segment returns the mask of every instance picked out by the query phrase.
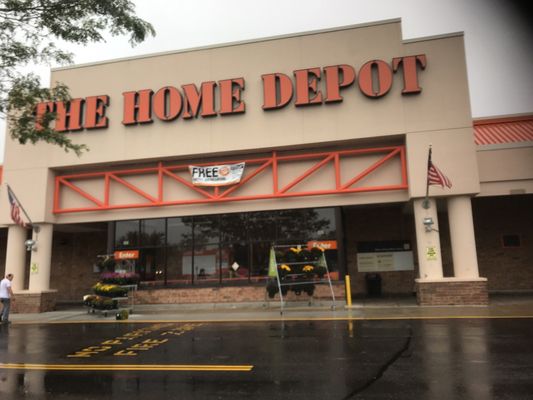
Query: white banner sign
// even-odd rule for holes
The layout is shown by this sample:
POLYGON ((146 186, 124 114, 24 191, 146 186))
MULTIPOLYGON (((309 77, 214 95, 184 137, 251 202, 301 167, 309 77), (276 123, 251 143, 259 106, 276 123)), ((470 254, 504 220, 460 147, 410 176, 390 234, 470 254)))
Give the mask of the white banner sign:
POLYGON ((357 253, 358 272, 398 271, 414 270, 413 253, 412 251, 403 251, 401 252, 384 252, 362 253, 357 253))
POLYGON ((200 166, 189 166, 193 185, 198 186, 224 186, 239 183, 241 179, 245 165, 244 161, 243 163, 224 165, 200 166))

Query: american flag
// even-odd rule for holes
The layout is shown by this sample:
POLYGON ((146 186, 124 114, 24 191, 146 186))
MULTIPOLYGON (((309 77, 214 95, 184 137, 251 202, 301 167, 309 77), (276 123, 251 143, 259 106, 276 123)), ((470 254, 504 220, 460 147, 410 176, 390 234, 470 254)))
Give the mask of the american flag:
POLYGON ((431 158, 432 149, 430 147, 429 151, 428 164, 427 181, 427 185, 440 185, 443 189, 445 185, 446 187, 451 188, 452 184, 451 180, 438 169, 432 161, 431 158))
POLYGON ((13 221, 14 222, 22 227, 27 227, 27 225, 23 220, 21 216, 21 210, 18 202, 10 187, 8 186, 7 186, 9 201, 11 208, 11 217, 13 221))

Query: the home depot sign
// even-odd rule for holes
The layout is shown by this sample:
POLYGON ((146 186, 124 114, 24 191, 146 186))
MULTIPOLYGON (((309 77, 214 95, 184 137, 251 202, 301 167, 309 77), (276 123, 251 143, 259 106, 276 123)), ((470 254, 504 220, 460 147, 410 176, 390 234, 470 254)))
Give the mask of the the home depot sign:
MULTIPOLYGON (((403 78, 402 95, 420 93, 422 89, 419 84, 418 72, 426 67, 426 56, 422 54, 408 56, 396 57, 389 63, 383 60, 372 60, 363 64, 357 73, 353 66, 345 64, 295 70, 292 76, 281 73, 271 73, 262 75, 263 101, 262 110, 274 110, 282 108, 292 103, 296 106, 343 102, 342 92, 355 84, 362 94, 370 98, 379 98, 384 96, 391 90, 394 74, 401 73, 403 78)), ((244 113, 246 108, 244 96, 245 84, 244 77, 223 80, 202 82, 199 87, 195 84, 185 84, 180 87, 166 86, 155 91, 151 89, 123 92, 123 115, 122 124, 127 125, 150 123, 155 120, 172 121, 180 117, 184 119, 201 118, 244 113)), ((105 112, 110 105, 110 98, 106 95, 72 99, 68 102, 44 102, 37 105, 36 114, 38 128, 39 117, 48 111, 56 113, 55 130, 62 132, 86 129, 106 128, 110 122, 105 112)))

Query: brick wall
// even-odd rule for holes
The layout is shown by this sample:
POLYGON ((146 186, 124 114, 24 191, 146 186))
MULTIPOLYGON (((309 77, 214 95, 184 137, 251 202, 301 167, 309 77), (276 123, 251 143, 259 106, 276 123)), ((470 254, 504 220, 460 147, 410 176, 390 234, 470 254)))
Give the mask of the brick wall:
MULTIPOLYGON (((276 295, 273 299, 269 299, 266 293, 265 286, 241 286, 237 287, 192 288, 149 289, 143 290, 138 290, 135 295, 135 304, 182 304, 205 303, 257 302, 272 301, 279 301, 279 295, 276 295)), ((317 285, 313 298, 318 299, 331 300, 331 293, 328 285, 317 285)), ((335 297, 337 301, 345 301, 345 289, 343 283, 337 283, 333 285, 335 297)), ((283 298, 289 301, 297 300, 306 301, 310 298, 307 294, 303 293, 299 296, 295 295, 293 291, 289 291, 288 295, 283 298)))
POLYGON ((415 290, 414 281, 417 276, 416 241, 414 226, 414 217, 412 212, 405 212, 404 208, 408 206, 400 203, 391 205, 377 206, 348 207, 344 209, 344 220, 346 255, 347 268, 351 279, 351 286, 352 296, 356 297, 366 294, 365 273, 357 270, 357 242, 364 241, 403 240, 410 240, 413 250, 414 256, 415 270, 410 271, 381 272, 382 294, 410 294, 415 290))
POLYGON ((479 270, 480 276, 488 278, 488 290, 533 290, 533 195, 518 195, 514 196, 473 198, 473 210, 479 270), (502 242, 503 234, 519 234, 522 246, 514 248, 504 248, 502 242))
POLYGON ((98 280, 100 274, 93 272, 93 265, 96 260, 96 255, 101 254, 106 254, 107 238, 107 224, 85 224, 82 226, 83 232, 62 232, 64 231, 54 232, 51 265, 51 274, 50 287, 58 291, 58 301, 63 302, 81 302, 83 294, 91 293, 91 288, 98 280))
POLYGON ((40 313, 54 310, 57 299, 57 291, 47 291, 45 292, 39 293, 19 292, 11 303, 11 312, 16 313, 40 313))
POLYGON ((488 299, 487 282, 483 280, 477 280, 475 281, 456 281, 452 282, 448 281, 430 282, 416 282, 417 298, 418 304, 423 305, 488 305, 488 299))

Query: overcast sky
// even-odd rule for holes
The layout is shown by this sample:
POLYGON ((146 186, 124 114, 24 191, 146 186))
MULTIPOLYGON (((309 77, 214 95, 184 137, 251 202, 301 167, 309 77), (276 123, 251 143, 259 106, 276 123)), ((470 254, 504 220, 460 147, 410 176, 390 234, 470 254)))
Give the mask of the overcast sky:
MULTIPOLYGON (((204 0, 182 1, 154 0, 135 0, 138 15, 152 24, 157 32, 156 36, 133 48, 128 43, 127 38, 108 38, 108 42, 84 47, 67 46, 75 55, 76 64, 232 42, 364 23, 396 18, 402 18, 403 39, 409 39, 461 31, 465 33, 466 55, 473 118, 533 112, 533 38, 532 23, 523 9, 519 9, 512 0, 305 0, 272 0, 264 1, 242 0, 204 0)), ((5 122, 0 121, 0 163, 3 162, 5 122)), ((34 69, 42 76, 43 82, 48 84, 50 66, 44 66, 34 69)))

